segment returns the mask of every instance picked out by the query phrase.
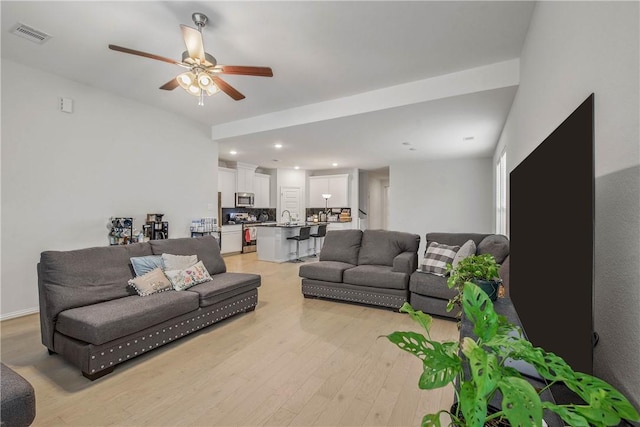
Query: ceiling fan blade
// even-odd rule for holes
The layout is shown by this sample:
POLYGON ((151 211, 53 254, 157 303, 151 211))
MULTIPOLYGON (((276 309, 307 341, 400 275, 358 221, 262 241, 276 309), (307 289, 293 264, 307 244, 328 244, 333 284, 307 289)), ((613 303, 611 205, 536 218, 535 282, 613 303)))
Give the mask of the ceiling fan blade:
POLYGON ((172 79, 160 87, 160 89, 165 90, 172 90, 179 86, 179 84, 177 78, 174 78, 172 79))
POLYGON ((269 67, 245 66, 239 66, 221 65, 214 68, 213 71, 219 73, 224 74, 247 75, 251 76, 272 77, 273 75, 272 69, 269 67))
POLYGON ((109 44, 108 47, 112 50, 121 52, 131 54, 148 58, 165 62, 178 65, 181 65, 182 63, 169 58, 164 57, 148 53, 127 48, 115 45, 109 44))
POLYGON ((246 97, 238 91, 223 80, 216 76, 211 76, 213 81, 217 85, 220 90, 224 92, 236 101, 241 100, 246 97))
POLYGON ((197 30, 190 27, 184 25, 180 25, 185 44, 190 57, 193 59, 196 59, 203 63, 205 62, 205 55, 202 37, 201 33, 197 30))

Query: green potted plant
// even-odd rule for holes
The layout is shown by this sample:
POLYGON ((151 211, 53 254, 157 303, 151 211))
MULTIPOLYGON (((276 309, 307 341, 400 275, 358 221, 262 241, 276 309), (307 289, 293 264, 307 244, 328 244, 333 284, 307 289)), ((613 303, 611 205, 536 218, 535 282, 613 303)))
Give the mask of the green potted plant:
POLYGON ((460 306, 463 288, 466 282, 472 282, 478 286, 487 293, 492 301, 496 300, 501 282, 499 275, 499 271, 500 265, 496 263, 494 256, 490 254, 483 254, 481 255, 473 255, 465 258, 460 261, 455 268, 450 264, 447 265, 447 270, 450 274, 447 280, 447 284, 450 289, 455 287, 458 291, 458 294, 450 300, 447 306, 447 311, 451 311, 455 305, 460 306))
POLYGON ((559 415, 568 426, 610 426, 619 424, 621 420, 640 421, 640 415, 627 399, 609 384, 595 377, 575 371, 561 358, 533 345, 522 337, 520 329, 495 312, 493 304, 486 294, 469 281, 463 287, 461 303, 466 317, 472 323, 477 340, 466 336, 461 342, 455 341, 441 343, 430 339, 431 316, 413 309, 407 302, 400 310, 407 313, 424 328, 427 336, 414 332, 394 332, 386 337, 400 348, 417 356, 423 363, 423 372, 419 380, 419 389, 437 389, 449 384, 457 384, 455 408, 424 416, 421 426, 440 426, 440 414, 448 413, 454 426, 482 426, 489 421, 502 418, 514 426, 542 426, 543 409, 547 409, 559 415), (557 382, 562 382, 583 400, 585 404, 560 405, 540 400, 539 392, 514 369, 503 365, 507 358, 524 361, 533 365, 550 386, 557 382), (489 403, 498 391, 501 395, 501 407, 492 413, 488 411, 489 403))

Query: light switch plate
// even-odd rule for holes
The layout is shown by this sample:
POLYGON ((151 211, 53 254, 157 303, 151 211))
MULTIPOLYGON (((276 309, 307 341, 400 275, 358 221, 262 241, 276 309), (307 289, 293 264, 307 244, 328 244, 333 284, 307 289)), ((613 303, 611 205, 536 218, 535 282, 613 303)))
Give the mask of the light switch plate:
POLYGON ((60 110, 63 112, 69 113, 73 113, 73 100, 69 98, 60 98, 60 110))

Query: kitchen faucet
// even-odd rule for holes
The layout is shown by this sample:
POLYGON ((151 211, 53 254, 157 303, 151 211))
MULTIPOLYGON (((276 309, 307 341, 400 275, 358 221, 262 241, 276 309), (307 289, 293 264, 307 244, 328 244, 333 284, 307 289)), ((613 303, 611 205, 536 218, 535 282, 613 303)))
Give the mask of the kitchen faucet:
POLYGON ((288 215, 288 222, 284 223, 287 225, 291 223, 291 214, 289 210, 283 210, 281 216, 281 218, 284 217, 285 211, 288 215))

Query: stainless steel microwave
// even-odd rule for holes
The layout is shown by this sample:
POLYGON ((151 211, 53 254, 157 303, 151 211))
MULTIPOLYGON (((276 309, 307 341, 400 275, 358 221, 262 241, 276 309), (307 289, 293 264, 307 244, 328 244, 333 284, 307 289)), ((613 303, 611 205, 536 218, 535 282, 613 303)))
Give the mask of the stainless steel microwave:
POLYGON ((255 199, 255 197, 254 193, 235 193, 235 207, 253 207, 255 199))

